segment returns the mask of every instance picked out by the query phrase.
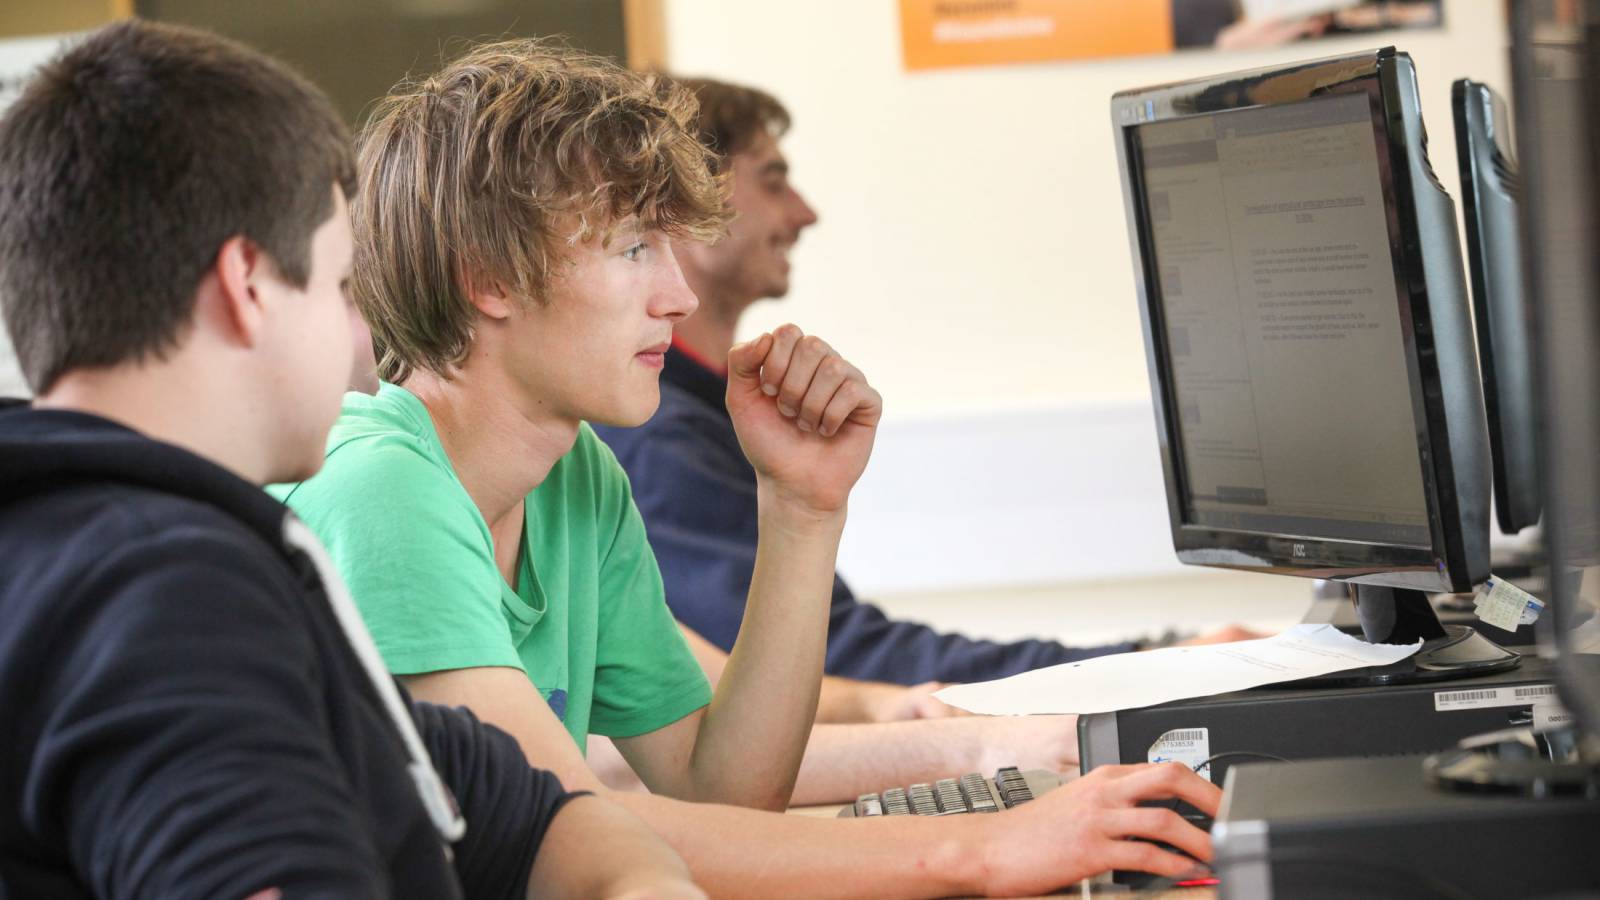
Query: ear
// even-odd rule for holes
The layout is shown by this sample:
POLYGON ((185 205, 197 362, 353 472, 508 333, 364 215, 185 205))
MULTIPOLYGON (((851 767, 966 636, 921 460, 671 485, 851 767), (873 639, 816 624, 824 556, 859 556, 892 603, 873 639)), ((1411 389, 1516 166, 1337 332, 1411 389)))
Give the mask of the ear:
POLYGON ((267 256, 249 240, 241 236, 235 236, 224 242, 216 257, 215 272, 219 289, 220 308, 224 321, 232 328, 233 337, 249 348, 255 345, 264 329, 265 311, 259 289, 270 268, 267 256))
POLYGON ((486 279, 478 279, 466 274, 463 287, 469 301, 482 314, 491 319, 502 320, 510 317, 514 310, 515 304, 509 292, 498 282, 486 279))

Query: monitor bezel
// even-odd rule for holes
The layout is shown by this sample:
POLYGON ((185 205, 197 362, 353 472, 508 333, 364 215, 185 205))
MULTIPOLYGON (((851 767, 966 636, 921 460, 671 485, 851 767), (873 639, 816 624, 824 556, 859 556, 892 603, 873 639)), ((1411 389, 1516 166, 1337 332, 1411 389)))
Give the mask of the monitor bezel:
POLYGON ((1406 141, 1401 98, 1403 74, 1411 71, 1396 64, 1402 55, 1391 47, 1369 52, 1121 92, 1112 97, 1112 114, 1144 336, 1173 541, 1179 559, 1186 563, 1437 591, 1468 590, 1465 546, 1445 523, 1458 515, 1446 421, 1444 389, 1436 355, 1411 178, 1411 151, 1406 141), (1430 547, 1222 528, 1189 522, 1184 505, 1186 493, 1176 399, 1172 395, 1159 283, 1152 268, 1151 229, 1146 217, 1136 129, 1143 124, 1311 99, 1331 93, 1360 91, 1370 99, 1383 190, 1400 199, 1389 215, 1389 237, 1430 535, 1430 547))

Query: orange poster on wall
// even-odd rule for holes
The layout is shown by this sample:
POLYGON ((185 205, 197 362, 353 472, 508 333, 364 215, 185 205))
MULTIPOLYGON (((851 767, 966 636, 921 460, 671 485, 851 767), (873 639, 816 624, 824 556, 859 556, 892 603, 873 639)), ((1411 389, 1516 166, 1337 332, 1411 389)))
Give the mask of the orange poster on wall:
POLYGON ((1170 0, 899 0, 905 67, 909 70, 1160 53, 1174 49, 1170 0))
POLYGON ((909 70, 1138 55, 1207 47, 1226 50, 1253 49, 1321 38, 1394 29, 1438 27, 1443 19, 1439 0, 1107 0, 899 0, 904 66, 909 70))

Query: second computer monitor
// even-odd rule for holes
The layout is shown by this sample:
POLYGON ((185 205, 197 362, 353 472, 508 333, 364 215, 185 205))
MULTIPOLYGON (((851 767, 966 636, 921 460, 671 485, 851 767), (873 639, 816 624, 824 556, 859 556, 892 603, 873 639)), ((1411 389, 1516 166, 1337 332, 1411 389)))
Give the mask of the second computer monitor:
POLYGON ((1538 426, 1534 403, 1534 362, 1518 204, 1520 186, 1510 133, 1511 120, 1505 104, 1487 85, 1461 78, 1452 85, 1452 104, 1474 310, 1493 461, 1495 514, 1501 531, 1511 536, 1539 521, 1542 507, 1537 455, 1538 426))
POLYGON ((1176 550, 1188 562, 1430 591, 1466 591, 1488 575, 1489 450, 1453 205, 1434 179, 1425 155, 1414 69, 1407 55, 1389 50, 1120 93, 1113 102, 1176 550))

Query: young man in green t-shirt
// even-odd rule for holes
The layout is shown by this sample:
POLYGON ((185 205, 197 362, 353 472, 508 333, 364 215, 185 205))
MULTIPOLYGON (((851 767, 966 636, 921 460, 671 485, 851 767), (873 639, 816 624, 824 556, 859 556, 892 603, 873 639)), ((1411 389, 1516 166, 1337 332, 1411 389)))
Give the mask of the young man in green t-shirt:
POLYGON ((697 880, 713 892, 776 895, 1027 893, 1055 887, 1115 866, 1177 875, 1193 861, 1127 837, 1152 837, 1209 859, 1209 839, 1168 809, 1134 809, 1138 801, 1177 796, 1211 812, 1218 790, 1181 766, 1109 767, 1003 815, 837 823, 680 800, 684 799, 781 809, 790 795, 817 699, 829 589, 849 491, 865 466, 881 406, 875 390, 826 344, 789 326, 732 349, 727 404, 759 480, 761 537, 744 627, 713 697, 675 627, 624 475, 583 421, 636 425, 656 409, 660 366, 674 326, 696 306, 675 263, 670 240, 712 238, 726 221, 723 192, 694 133, 692 99, 684 90, 626 72, 607 62, 531 41, 479 47, 428 80, 402 88, 379 107, 361 143, 355 293, 374 334, 385 384, 375 397, 352 397, 330 438, 323 474, 283 493, 331 548, 389 664, 419 698, 464 706, 516 736, 527 755, 577 788, 601 790, 578 751, 590 730, 609 735, 656 795, 618 795, 686 857, 697 880))

